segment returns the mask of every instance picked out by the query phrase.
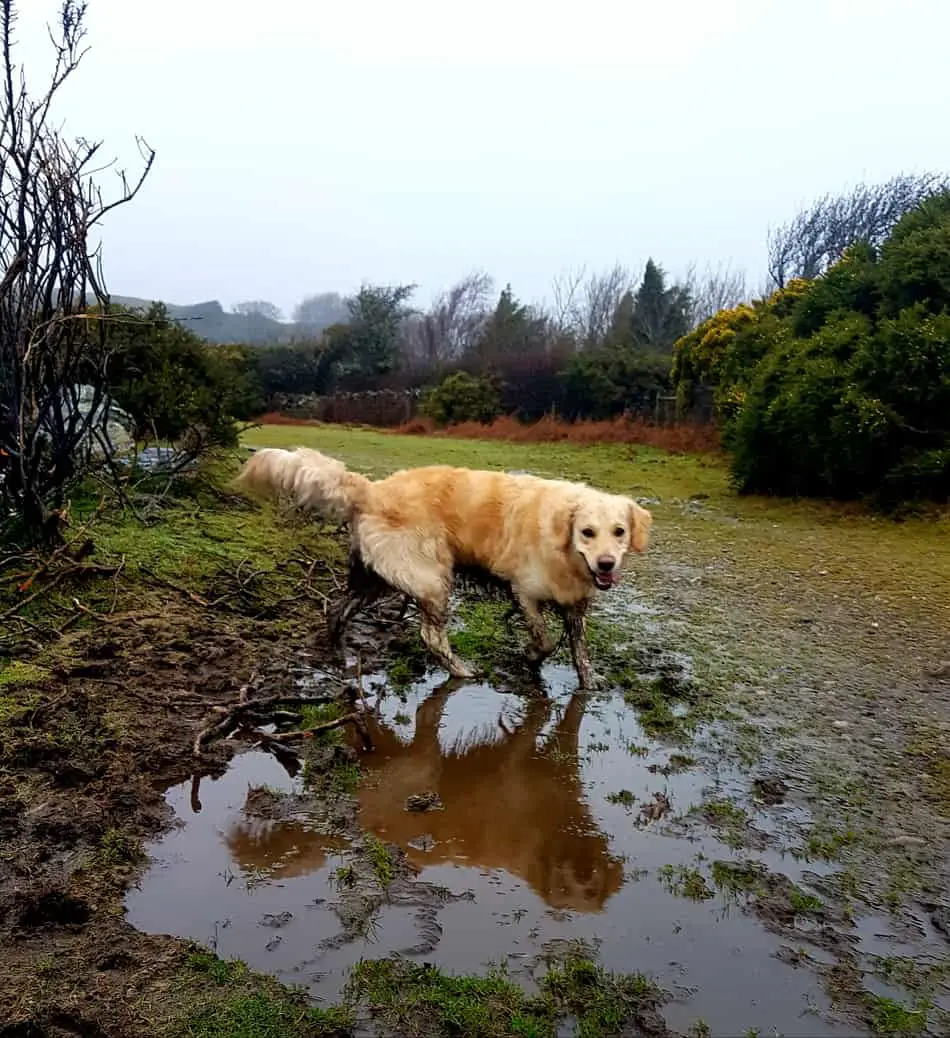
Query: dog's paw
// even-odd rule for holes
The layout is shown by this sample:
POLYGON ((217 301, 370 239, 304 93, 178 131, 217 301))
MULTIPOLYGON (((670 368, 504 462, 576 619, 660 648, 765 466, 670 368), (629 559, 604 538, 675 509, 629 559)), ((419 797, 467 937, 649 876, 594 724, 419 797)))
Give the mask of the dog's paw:
POLYGON ((610 684, 605 677, 592 671, 591 671, 581 677, 579 685, 579 690, 585 692, 597 692, 609 690, 610 684))
POLYGON ((465 664, 456 664, 451 667, 449 672, 452 678, 460 679, 464 680, 469 679, 473 679, 477 677, 477 671, 473 668, 465 664))

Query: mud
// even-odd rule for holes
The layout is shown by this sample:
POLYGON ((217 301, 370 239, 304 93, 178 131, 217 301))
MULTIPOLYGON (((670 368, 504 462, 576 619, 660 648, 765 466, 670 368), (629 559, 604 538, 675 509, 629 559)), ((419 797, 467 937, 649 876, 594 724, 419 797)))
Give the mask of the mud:
POLYGON ((662 1011, 668 1026, 683 1033, 701 1019, 717 1034, 762 1033, 817 1035, 862 1033, 846 1015, 835 1011, 820 972, 861 943, 842 918, 823 903, 808 882, 821 873, 784 855, 775 831, 781 827, 780 779, 756 782, 734 767, 694 763, 674 746, 649 738, 621 696, 576 696, 569 668, 552 666, 543 675, 551 696, 514 694, 482 683, 440 682, 435 674, 395 694, 384 672, 366 675, 374 752, 358 754, 361 776, 350 810, 340 804, 332 811, 266 753, 250 751, 237 756, 224 776, 201 784, 201 812, 192 810, 190 783, 171 788, 165 796, 180 824, 148 850, 153 863, 126 902, 129 920, 141 930, 189 937, 331 1002, 340 996, 353 963, 394 954, 421 958, 451 972, 478 972, 499 961, 526 981, 551 942, 583 941, 609 970, 645 972, 675 997, 662 1011), (724 839, 705 805, 744 795, 761 806, 742 825, 741 839, 724 839), (380 876, 378 854, 386 847, 386 875, 380 876))

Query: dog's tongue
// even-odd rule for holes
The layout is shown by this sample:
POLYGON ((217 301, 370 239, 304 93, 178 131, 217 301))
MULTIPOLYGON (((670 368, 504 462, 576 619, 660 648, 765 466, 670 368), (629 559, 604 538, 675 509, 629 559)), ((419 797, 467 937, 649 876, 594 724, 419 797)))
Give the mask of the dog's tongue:
POLYGON ((612 585, 616 585, 620 583, 621 577, 621 572, 618 570, 613 570, 609 575, 609 580, 612 585))

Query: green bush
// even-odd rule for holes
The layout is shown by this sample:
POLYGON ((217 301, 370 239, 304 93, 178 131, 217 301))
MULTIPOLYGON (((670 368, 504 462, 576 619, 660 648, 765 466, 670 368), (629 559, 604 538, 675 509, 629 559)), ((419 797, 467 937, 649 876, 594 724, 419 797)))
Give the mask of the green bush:
POLYGON ((651 353, 626 345, 608 345, 579 352, 568 361, 560 375, 562 390, 562 413, 569 419, 584 419, 603 420, 615 417, 627 410, 641 410, 647 407, 658 392, 669 391, 669 355, 651 353))
POLYGON ((455 372, 427 392, 420 407, 420 413, 440 426, 470 421, 489 424, 502 413, 502 400, 499 386, 494 379, 474 376, 465 372, 455 372))
POLYGON ((862 244, 852 248, 822 276, 810 282, 794 282, 768 299, 716 315, 677 343, 672 375, 683 398, 699 383, 713 386, 736 484, 740 491, 845 498, 870 497, 887 506, 914 499, 950 500, 950 194, 930 199, 901 219, 878 251, 862 244))
POLYGON ((135 436, 145 439, 156 438, 184 444, 191 449, 207 446, 232 446, 238 441, 236 420, 252 414, 260 397, 249 369, 248 353, 241 347, 210 345, 170 318, 158 303, 143 313, 114 310, 103 323, 112 352, 108 371, 109 387, 116 401, 135 421, 135 436))

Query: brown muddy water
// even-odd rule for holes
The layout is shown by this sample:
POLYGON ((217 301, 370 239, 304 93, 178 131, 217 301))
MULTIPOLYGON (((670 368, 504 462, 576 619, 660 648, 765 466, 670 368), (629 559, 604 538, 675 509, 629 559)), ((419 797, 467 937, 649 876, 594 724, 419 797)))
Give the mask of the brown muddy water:
MULTIPOLYGON (((715 1035, 743 1034, 817 1036, 865 1034, 833 1013, 819 977, 802 962, 831 965, 833 957, 809 942, 804 919, 779 936, 743 907, 742 896, 710 886, 701 900, 691 900, 675 880, 698 865, 708 879, 712 863, 755 860, 809 890, 822 867, 795 863, 773 836, 801 820, 797 809, 777 804, 753 817, 755 839, 740 847, 690 823, 690 810, 705 801, 748 795, 751 778, 713 761, 670 770, 672 748, 647 736, 622 698, 572 696, 574 673, 552 665, 544 671, 551 699, 503 693, 485 684, 419 682, 400 696, 390 692, 370 698, 375 752, 360 754, 362 778, 356 794, 359 827, 405 850, 418 875, 397 881, 359 937, 344 934, 345 898, 340 882, 354 853, 348 840, 323 834, 324 825, 303 813, 277 821, 244 812, 249 790, 261 787, 292 793, 303 789, 271 755, 255 749, 239 754, 222 778, 202 781, 197 804, 189 782, 166 792, 179 824, 150 847, 151 866, 127 899, 128 919, 143 931, 191 938, 331 1002, 338 996, 353 962, 400 952, 462 974, 500 962, 530 987, 533 964, 552 943, 585 941, 610 970, 645 972, 674 996, 663 1012, 670 1027, 686 1033, 701 1018, 715 1035), (442 808, 407 811, 410 796, 436 792, 442 808)), ((858 940, 886 941, 870 921, 858 940)), ((370 675, 366 687, 379 691, 385 676, 370 675)))

